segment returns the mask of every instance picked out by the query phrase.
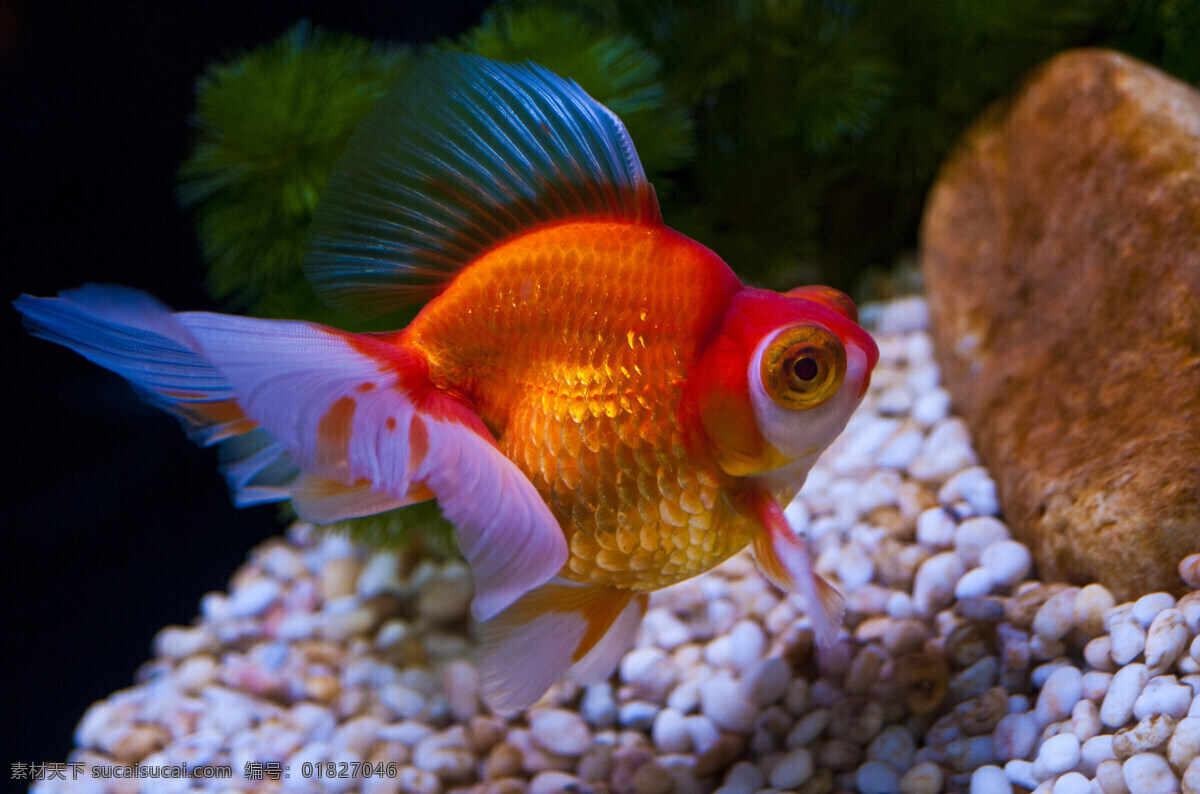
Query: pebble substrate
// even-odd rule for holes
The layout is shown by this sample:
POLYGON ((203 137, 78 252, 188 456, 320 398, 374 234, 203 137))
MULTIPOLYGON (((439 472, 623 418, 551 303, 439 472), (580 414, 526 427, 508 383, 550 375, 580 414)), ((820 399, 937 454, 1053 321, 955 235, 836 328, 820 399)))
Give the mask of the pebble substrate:
MULTIPOLYGON (((71 760, 85 765, 231 765, 233 781, 154 780, 141 790, 396 792, 725 792, 1002 792, 1032 790, 1040 794, 1200 792, 1200 592, 1180 599, 1159 592, 1120 606, 1103 586, 1072 587, 1030 580, 1031 556, 998 518, 996 491, 938 379, 921 299, 906 299, 868 308, 882 355, 870 392, 843 436, 821 460, 787 515, 815 544, 818 569, 837 584, 848 600, 846 625, 836 646, 817 654, 801 597, 784 595, 761 578, 746 551, 704 576, 655 594, 638 640, 610 681, 585 688, 560 683, 530 711, 507 720, 490 714, 479 700, 470 620, 471 576, 464 565, 373 553, 302 524, 253 550, 225 593, 209 593, 193 626, 165 628, 156 638, 156 658, 138 670, 136 685, 90 707, 77 728, 71 760), (342 779, 302 775, 304 763, 382 762, 395 776, 342 779), (281 762, 290 772, 284 781, 245 780, 247 762, 281 762)), ((94 780, 35 783, 35 792, 137 791, 135 781, 94 780)), ((1200 586, 1200 554, 1181 562, 1181 575, 1193 590, 1200 586)))

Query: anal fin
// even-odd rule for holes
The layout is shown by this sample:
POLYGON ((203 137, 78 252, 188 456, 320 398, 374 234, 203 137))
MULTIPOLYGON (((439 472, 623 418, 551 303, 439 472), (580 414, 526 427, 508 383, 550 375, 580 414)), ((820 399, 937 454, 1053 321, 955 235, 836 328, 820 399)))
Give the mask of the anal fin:
POLYGON ((491 708, 501 714, 515 713, 533 704, 552 684, 565 677, 581 684, 595 683, 610 675, 626 652, 633 646, 648 600, 645 594, 594 585, 577 584, 558 577, 526 594, 494 618, 480 625, 482 640, 481 684, 484 698, 491 708))

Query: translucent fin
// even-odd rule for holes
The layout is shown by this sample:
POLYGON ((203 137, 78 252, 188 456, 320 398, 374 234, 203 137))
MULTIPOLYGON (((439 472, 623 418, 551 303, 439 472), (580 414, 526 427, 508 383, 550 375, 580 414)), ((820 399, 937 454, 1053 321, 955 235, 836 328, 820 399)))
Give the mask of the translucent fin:
POLYGON ((143 399, 177 417, 191 439, 205 446, 218 444, 222 471, 229 484, 234 502, 240 506, 287 499, 290 483, 298 473, 285 448, 244 414, 237 402, 231 385, 221 372, 198 353, 198 344, 167 307, 145 293, 118 286, 90 285, 63 292, 58 298, 37 298, 22 294, 14 303, 30 334, 65 346, 105 368, 124 376, 143 399))
POLYGON ((778 587, 789 592, 797 592, 804 596, 817 643, 824 648, 835 642, 844 617, 844 600, 834 587, 816 573, 806 540, 799 538, 791 528, 777 502, 766 493, 759 493, 754 500, 763 528, 753 536, 753 545, 756 561, 761 572, 778 587))
POLYGON ((657 202, 630 139, 619 119, 573 83, 533 64, 509 65, 472 55, 445 52, 423 62, 360 124, 323 192, 309 235, 305 272, 316 291, 333 306, 371 316, 434 296, 461 269, 496 244, 539 226, 571 220, 597 219, 661 225, 657 202))
POLYGON ((599 586, 579 584, 556 578, 549 583, 527 594, 496 617, 480 626, 482 642, 481 685, 484 698, 491 708, 501 714, 511 714, 531 706, 554 683, 567 676, 579 683, 592 683, 607 678, 634 643, 648 600, 646 595, 599 586))

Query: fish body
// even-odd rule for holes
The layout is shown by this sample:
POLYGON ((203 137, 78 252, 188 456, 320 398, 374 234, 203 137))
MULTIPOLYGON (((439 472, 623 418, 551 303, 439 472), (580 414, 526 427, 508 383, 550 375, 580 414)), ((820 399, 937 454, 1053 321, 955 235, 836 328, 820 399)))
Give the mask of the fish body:
POLYGON ((781 512, 822 450, 837 436, 865 391, 878 353, 845 295, 818 286, 782 294, 745 287, 717 254, 665 226, 621 122, 572 84, 535 67, 497 64, 468 56, 442 56, 421 67, 358 131, 318 207, 310 244, 309 279, 331 303, 368 313, 418 299, 426 303, 407 328, 385 334, 353 334, 309 323, 172 312, 141 293, 114 287, 86 287, 49 299, 23 297, 16 303, 32 333, 62 343, 128 378, 143 396, 178 417, 195 440, 220 446, 224 471, 239 505, 290 498, 299 516, 322 525, 436 497, 476 578, 474 613, 481 622, 483 692, 495 709, 510 712, 527 706, 564 674, 583 682, 605 678, 632 643, 650 592, 700 574, 752 543, 764 575, 805 596, 819 643, 829 643, 841 619, 841 597, 814 572, 806 544, 789 529, 781 512))

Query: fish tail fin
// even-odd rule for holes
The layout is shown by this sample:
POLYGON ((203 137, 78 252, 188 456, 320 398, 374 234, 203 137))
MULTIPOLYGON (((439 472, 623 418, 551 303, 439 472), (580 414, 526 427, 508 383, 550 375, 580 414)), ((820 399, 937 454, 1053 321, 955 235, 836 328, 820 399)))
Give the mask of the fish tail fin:
POLYGON ((30 334, 67 347, 95 363, 126 378, 143 400, 177 417, 190 439, 204 446, 219 445, 219 458, 235 504, 242 506, 287 499, 290 485, 298 473, 286 450, 242 410, 227 379, 202 355, 196 342, 170 309, 143 292, 110 285, 89 285, 62 293, 58 298, 39 298, 23 295, 13 302, 30 334))
POLYGON ((514 713, 530 706, 554 683, 567 676, 576 683, 587 684, 603 680, 612 673, 622 657, 633 645, 648 603, 648 595, 601 586, 573 583, 557 577, 543 586, 529 592, 494 618, 480 625, 482 642, 481 685, 484 698, 491 708, 502 714, 514 713))
POLYGON ((223 468, 239 505, 290 498, 300 518, 320 524, 367 515, 434 498, 457 530, 458 545, 473 569, 476 591, 474 612, 479 619, 491 618, 529 590, 547 582, 566 563, 567 545, 558 523, 530 480, 502 452, 466 397, 434 388, 428 379, 428 362, 397 335, 353 334, 307 322, 261 319, 200 312, 175 313, 146 294, 120 287, 87 286, 51 299, 23 296, 15 303, 31 333, 68 347, 128 379, 145 399, 177 416, 194 439, 203 444, 221 443, 223 468))
POLYGON ((754 553, 759 569, 773 584, 788 592, 797 592, 804 596, 818 646, 827 647, 835 641, 844 618, 845 604, 843 597, 833 586, 816 572, 813 559, 807 543, 793 532, 777 502, 767 494, 761 494, 756 497, 758 516, 763 524, 761 530, 755 533, 753 540, 754 553))

